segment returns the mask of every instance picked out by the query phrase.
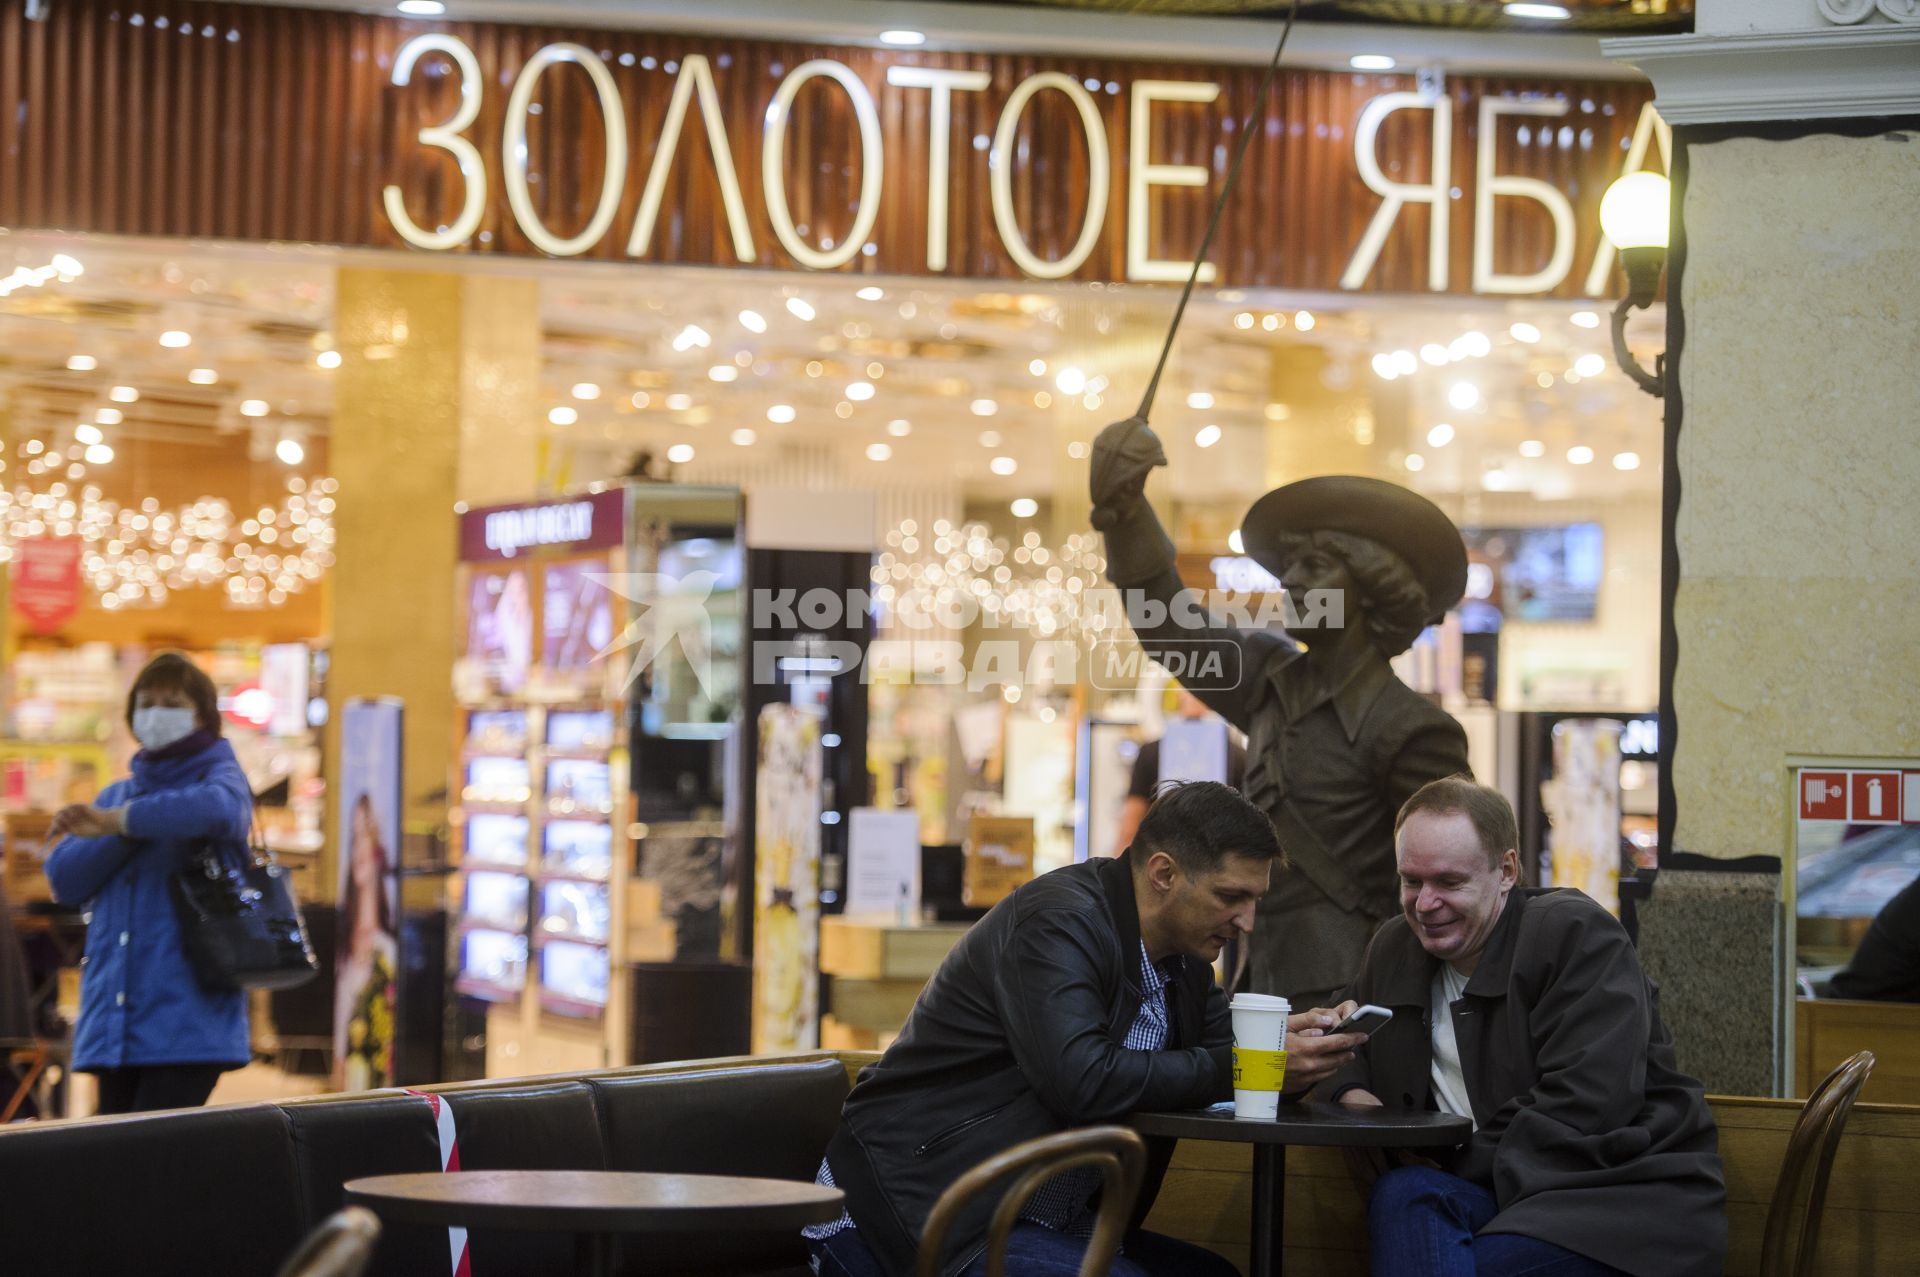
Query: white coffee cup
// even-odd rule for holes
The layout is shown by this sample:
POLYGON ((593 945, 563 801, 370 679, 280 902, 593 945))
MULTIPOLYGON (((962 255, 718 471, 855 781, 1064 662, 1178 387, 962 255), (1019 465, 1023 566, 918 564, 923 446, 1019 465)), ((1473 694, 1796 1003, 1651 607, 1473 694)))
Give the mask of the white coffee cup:
POLYGON ((1242 992, 1234 996, 1230 1004, 1234 1041, 1235 1118, 1272 1121, 1276 1116, 1285 1070, 1285 1032, 1291 1006, 1285 998, 1242 992))

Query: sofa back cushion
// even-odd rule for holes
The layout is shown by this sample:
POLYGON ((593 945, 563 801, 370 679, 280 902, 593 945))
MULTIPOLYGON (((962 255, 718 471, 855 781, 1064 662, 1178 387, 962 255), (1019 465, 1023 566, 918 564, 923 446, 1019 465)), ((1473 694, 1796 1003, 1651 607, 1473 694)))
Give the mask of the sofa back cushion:
MULTIPOLYGON (((447 1091, 440 1098, 451 1106, 462 1170, 515 1169, 605 1169, 601 1132, 592 1092, 580 1082, 447 1091)), ((575 1271, 577 1239, 571 1234, 475 1230, 468 1234, 473 1277, 545 1277, 575 1271)))
MULTIPOLYGON (((436 1121, 428 1099, 394 1093, 293 1103, 282 1106, 291 1134, 305 1224, 310 1230, 344 1205, 344 1183, 365 1176, 438 1171, 441 1167, 436 1121)), ((368 1273, 373 1277, 438 1277, 451 1261, 446 1229, 387 1224, 379 1238, 368 1273)))
MULTIPOLYGON (((613 1076, 589 1081, 601 1112, 608 1169, 814 1180, 848 1089, 845 1069, 836 1059, 664 1075, 613 1076)), ((736 1273, 805 1269, 808 1254, 798 1233, 740 1233, 721 1235, 698 1234, 647 1239, 650 1271, 736 1273)))
POLYGON ((280 1110, 269 1105, 246 1105, 0 1129, 0 1268, 10 1274, 194 1273, 198 1277, 257 1277, 276 1268, 298 1246, 304 1230, 291 1138, 280 1110))

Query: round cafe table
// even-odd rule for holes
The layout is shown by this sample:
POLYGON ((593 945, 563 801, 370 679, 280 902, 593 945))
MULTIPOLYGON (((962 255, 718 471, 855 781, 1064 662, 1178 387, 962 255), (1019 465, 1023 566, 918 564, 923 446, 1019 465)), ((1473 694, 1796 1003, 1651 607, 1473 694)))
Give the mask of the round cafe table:
POLYGON ((1352 1107, 1336 1103, 1282 1103, 1274 1120, 1237 1119, 1230 1105, 1199 1111, 1138 1113, 1131 1118, 1131 1125, 1143 1135, 1253 1144, 1253 1172, 1250 1241, 1252 1277, 1269 1277, 1282 1273, 1285 1158, 1287 1145, 1382 1148, 1438 1148, 1464 1144, 1472 1132, 1470 1120, 1446 1114, 1381 1107, 1352 1107))
POLYGON ((844 1208, 841 1191, 811 1183, 751 1177, 571 1170, 476 1170, 375 1176, 351 1180, 344 1185, 346 1202, 370 1208, 387 1221, 418 1225, 575 1233, 582 1238, 580 1272, 598 1277, 612 1274, 612 1235, 794 1230, 835 1219, 844 1208))

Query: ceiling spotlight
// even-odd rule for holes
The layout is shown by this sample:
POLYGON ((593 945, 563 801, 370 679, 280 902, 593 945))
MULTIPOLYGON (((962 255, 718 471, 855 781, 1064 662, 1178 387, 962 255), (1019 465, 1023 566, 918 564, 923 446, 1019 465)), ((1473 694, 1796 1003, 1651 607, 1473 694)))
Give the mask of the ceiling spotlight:
POLYGON ((1427 435, 1427 440, 1430 446, 1437 448, 1443 447, 1450 443, 1455 437, 1455 429, 1450 423, 1436 423, 1429 431, 1427 435))
POLYGON ((113 449, 103 442, 91 445, 86 448, 84 456, 86 462, 93 465, 106 465, 114 459, 115 454, 113 449))
POLYGON ((1187 403, 1190 408, 1203 411, 1211 409, 1214 405, 1214 396, 1210 393, 1202 391, 1191 392, 1187 397, 1187 403))
POLYGON ((1063 395, 1078 396, 1086 390, 1088 379, 1082 370, 1073 366, 1068 366, 1061 369, 1055 376, 1055 386, 1063 395))
POLYGON ((1521 442, 1518 446, 1519 455, 1526 458, 1538 458, 1544 456, 1545 446, 1542 441, 1530 439, 1521 442))
POLYGON ((672 340, 672 347, 677 352, 683 352, 694 347, 707 348, 711 343, 710 335, 698 325, 688 324, 672 340))
POLYGON ((1351 68, 1358 71, 1386 71, 1394 69, 1396 62, 1391 56, 1376 54, 1361 54, 1352 56, 1349 61, 1351 68))
POLYGON ((1431 366, 1441 366, 1449 361, 1449 349, 1434 343, 1429 343, 1422 346, 1419 352, 1420 358, 1431 366))
POLYGON ((884 290, 877 286, 867 286, 857 290, 856 295, 859 299, 867 301, 878 301, 883 299, 885 295, 884 290))
POLYGON ((1029 362, 1029 370, 1031 374, 1037 377, 1044 376, 1047 370, 1047 363, 1043 360, 1037 358, 1029 362))
POLYGON ((161 334, 158 340, 160 345, 167 348, 183 348, 191 345, 191 335, 183 330, 169 330, 161 334))
POLYGON ((1547 3, 1507 3, 1503 12, 1508 16, 1519 18, 1550 20, 1567 20, 1570 16, 1570 12, 1565 6, 1547 3))
POLYGON ((803 321, 810 322, 816 317, 816 311, 814 307, 802 298, 796 297, 786 299, 785 305, 790 314, 803 321))
POLYGON ((113 401, 119 403, 130 403, 137 402, 140 398, 140 392, 132 386, 114 386, 109 393, 109 398, 113 401))
POLYGON ((254 399, 249 399, 242 402, 238 409, 241 415, 252 418, 265 417, 269 411, 269 406, 264 400, 254 399))
POLYGON ((81 424, 74 429, 74 439, 82 445, 92 445, 104 442, 104 435, 97 425, 81 424))
POLYGON ((1298 331, 1305 332, 1313 330, 1317 322, 1314 315, 1310 311, 1302 310, 1294 315, 1295 325, 1298 331))
POLYGON ((906 47, 918 46, 925 43, 926 37, 922 32, 906 29, 891 29, 880 32, 878 37, 881 43, 893 46, 906 47))
POLYGON ((573 407, 565 405, 559 405, 552 408, 548 414, 548 420, 552 425, 563 427, 577 424, 579 414, 573 407))
POLYGON ((1606 361, 1604 357, 1596 353, 1589 353, 1581 356, 1575 361, 1574 370, 1577 374, 1584 378, 1596 377, 1605 371, 1606 361))
POLYGON ((1586 465, 1593 461, 1595 454, 1591 447, 1584 445, 1576 445, 1568 450, 1567 457, 1568 462, 1574 465, 1586 465))
POLYGON ((1416 355, 1410 350, 1401 349, 1393 352, 1392 358, 1395 371, 1401 375, 1412 375, 1418 371, 1419 364, 1416 355))
POLYGON ((883 442, 875 442, 866 447, 865 454, 870 461, 883 462, 891 458, 892 452, 891 446, 883 442))
POLYGON ((756 442, 757 438, 756 432, 750 428, 742 427, 734 430, 730 436, 730 441, 734 444, 740 446, 749 446, 756 442))
POLYGON ((1279 329, 1284 321, 1282 316, 1270 313, 1262 317, 1260 324, 1263 330, 1271 332, 1279 329))
POLYGON ((845 398, 854 401, 865 401, 871 399, 875 393, 875 389, 870 382, 857 381, 849 384, 845 390, 845 398))
POLYGON ((1216 424, 1209 424, 1197 431, 1194 437, 1195 445, 1203 449, 1209 448, 1218 442, 1222 436, 1221 428, 1216 424))
POLYGON ((433 17, 443 15, 446 7, 442 0, 399 0, 396 6, 398 12, 406 16, 419 17, 433 17))
POLYGON ((1233 322, 1236 328, 1243 330, 1249 330, 1254 326, 1255 318, 1250 312, 1240 312, 1235 317, 1233 322))
POLYGON ((645 390, 634 392, 630 399, 631 404, 635 409, 644 410, 651 404, 651 397, 645 390))
POLYGON ((993 474, 1003 476, 1009 476, 1015 473, 1018 468, 1017 460, 1009 456, 995 456, 989 463, 989 467, 993 474))
POLYGON ((330 370, 339 368, 343 360, 340 352, 333 350, 321 351, 316 355, 315 362, 320 368, 330 370))
POLYGON ((667 452, 667 459, 674 464, 683 464, 691 461, 695 455, 695 449, 690 444, 680 443, 671 446, 667 452))
POLYGON ((124 415, 120 409, 103 407, 97 410, 95 414, 95 422, 100 425, 105 426, 117 425, 123 423, 124 415))
POLYGON ((276 444, 275 455, 284 465, 297 466, 305 460, 305 449, 299 441, 291 437, 283 437, 276 444))
POLYGON ((1465 411, 1473 408, 1480 400, 1480 392, 1472 382, 1460 381, 1455 383, 1448 391, 1448 403, 1457 410, 1465 411))
POLYGON ((730 363, 711 366, 708 372, 709 379, 717 383, 731 383, 738 379, 738 368, 730 363))
POLYGON ((1387 381, 1396 379, 1400 375, 1391 354, 1383 352, 1372 356, 1371 366, 1376 375, 1387 381))
POLYGON ((1464 355, 1477 358, 1486 357, 1492 350, 1491 341, 1485 334, 1477 331, 1469 331, 1456 341, 1464 355))
POLYGON ((1589 329, 1599 328, 1600 318, 1596 312, 1589 310, 1583 310, 1573 313, 1570 317, 1570 321, 1576 326, 1589 329))
POLYGON ((1035 499, 1028 497, 1014 499, 1010 506, 1010 511, 1015 517, 1024 519, 1033 517, 1038 511, 1038 504, 1035 499))
POLYGON ((767 330, 767 320, 756 311, 748 309, 739 312, 738 319, 742 326, 757 334, 764 334, 767 330))
POLYGON ((897 438, 906 437, 911 433, 911 422, 905 419, 896 419, 889 422, 886 428, 889 435, 897 438))
POLYGON ((218 383, 218 375, 215 370, 208 368, 197 368, 190 371, 187 376, 190 383, 197 385, 212 385, 218 383))
POLYGON ((787 424, 795 421, 796 411, 792 406, 784 404, 777 404, 768 408, 766 415, 769 422, 776 424, 787 424))
POLYGON ((68 254, 55 254, 51 260, 50 265, 57 274, 64 279, 70 279, 84 274, 84 265, 68 254))
POLYGON ((668 410, 677 412, 689 410, 693 404, 693 398, 687 393, 675 393, 667 396, 664 401, 664 405, 668 410))
POLYGON ((76 354, 69 357, 66 363, 67 369, 74 371, 93 371, 97 366, 97 361, 92 355, 76 354))
POLYGON ((996 414, 998 409, 996 402, 989 398, 978 398, 971 402, 970 409, 974 415, 982 417, 990 417, 996 414))
POLYGON ((1410 472, 1419 472, 1425 468, 1425 458, 1419 453, 1409 453, 1404 460, 1405 468, 1410 472))
POLYGON ((1629 471, 1639 468, 1641 460, 1637 452, 1625 451, 1615 455, 1612 459, 1612 464, 1616 470, 1629 471))
POLYGON ((598 400, 601 393, 600 387, 594 383, 582 382, 574 385, 571 389, 571 396, 577 400, 584 401, 598 400))

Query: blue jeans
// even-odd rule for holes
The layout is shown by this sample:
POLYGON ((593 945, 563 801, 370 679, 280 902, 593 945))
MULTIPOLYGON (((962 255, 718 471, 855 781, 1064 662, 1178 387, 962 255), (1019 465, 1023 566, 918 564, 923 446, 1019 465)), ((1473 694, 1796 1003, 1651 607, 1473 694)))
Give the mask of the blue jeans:
MULTIPOLYGON (((1141 1230, 1126 1234, 1121 1253, 1110 1270, 1112 1277, 1239 1277, 1233 1265, 1211 1251, 1165 1236, 1141 1230)), ((1023 1221, 1016 1223, 1009 1235, 1006 1270, 1021 1277, 1077 1277, 1088 1240, 1023 1221)), ((856 1229, 847 1229, 826 1240, 810 1242, 814 1272, 823 1277, 887 1277, 856 1229)), ((984 1253, 964 1271, 963 1277, 981 1277, 986 1271, 984 1253)))
POLYGON ((1375 1187, 1368 1211, 1373 1277, 1620 1277, 1617 1270, 1547 1241, 1510 1233, 1478 1234, 1499 1211, 1492 1193, 1467 1180, 1429 1167, 1401 1167, 1383 1176, 1375 1187))

